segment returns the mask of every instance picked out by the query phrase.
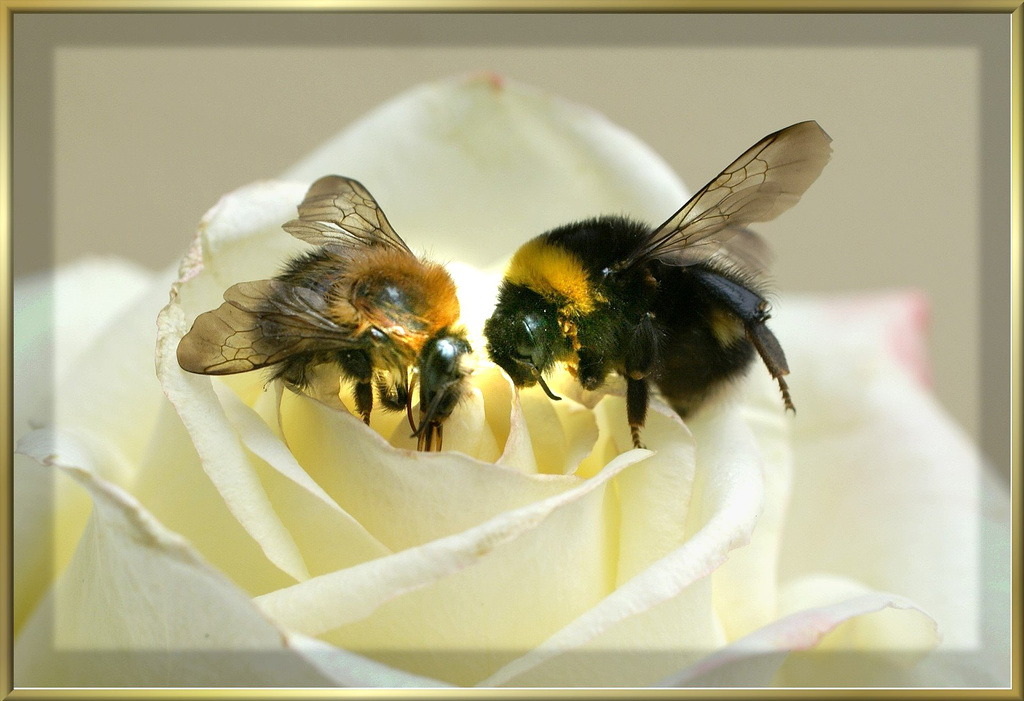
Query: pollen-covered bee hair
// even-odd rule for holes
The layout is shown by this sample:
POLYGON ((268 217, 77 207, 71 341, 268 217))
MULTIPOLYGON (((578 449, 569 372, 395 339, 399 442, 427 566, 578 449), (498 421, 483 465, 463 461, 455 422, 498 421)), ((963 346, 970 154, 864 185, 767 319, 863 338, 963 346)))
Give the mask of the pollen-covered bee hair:
POLYGON ((201 314, 176 348, 179 365, 188 372, 221 376, 269 367, 271 379, 280 379, 295 392, 308 388, 315 366, 331 366, 354 384, 355 408, 365 423, 369 423, 375 388, 385 409, 406 411, 420 450, 441 449, 444 422, 467 391, 469 345, 465 329, 458 325, 460 313, 454 281, 442 265, 418 259, 396 233, 366 188, 353 179, 333 175, 320 178, 310 187, 298 210, 299 218, 283 224, 286 232, 317 247, 287 263, 283 272, 273 279, 238 283, 224 293, 225 302, 217 309, 201 314), (419 377, 420 421, 418 429, 413 418, 411 384, 415 375, 419 377))
POLYGON ((552 399, 557 399, 543 378, 557 363, 565 363, 586 390, 598 389, 613 370, 625 378, 627 415, 634 445, 641 448, 640 431, 645 422, 651 382, 679 414, 685 417, 721 386, 747 370, 756 352, 779 385, 786 409, 796 412, 784 377, 790 371, 780 344, 766 324, 770 309, 762 276, 767 264, 767 246, 745 225, 772 220, 791 207, 819 175, 831 156, 830 138, 815 122, 807 120, 769 135, 745 152, 660 226, 653 227, 618 216, 604 216, 557 227, 527 242, 514 255, 499 290, 496 308, 484 328, 490 358, 507 372, 518 387, 539 384, 552 399))

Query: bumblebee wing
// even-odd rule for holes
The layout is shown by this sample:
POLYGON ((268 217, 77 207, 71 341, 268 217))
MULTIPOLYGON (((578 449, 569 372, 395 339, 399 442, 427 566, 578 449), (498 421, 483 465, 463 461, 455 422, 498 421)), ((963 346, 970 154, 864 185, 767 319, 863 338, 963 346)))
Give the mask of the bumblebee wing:
POLYGON ((330 174, 319 179, 311 185, 303 201, 298 207, 299 218, 283 224, 285 231, 308 243, 342 249, 354 246, 387 246, 413 255, 411 251, 391 226, 383 212, 367 189, 356 180, 330 174))
POLYGON ((771 251, 763 237, 746 227, 730 226, 717 237, 710 238, 662 255, 660 260, 679 266, 685 266, 700 262, 712 261, 723 267, 740 272, 746 277, 756 279, 771 266, 771 251))
POLYGON ((224 293, 225 302, 218 308, 200 315, 178 345, 177 358, 180 366, 187 371, 200 374, 217 375, 241 373, 271 365, 299 352, 318 350, 337 350, 359 347, 360 343, 353 337, 354 326, 339 324, 325 314, 326 303, 323 297, 308 289, 278 280, 263 280, 236 284, 224 293))
POLYGON ((772 259, 771 251, 763 237, 746 227, 728 227, 733 230, 728 233, 728 237, 721 241, 720 247, 715 256, 724 261, 728 265, 750 273, 756 275, 769 268, 772 259))
POLYGON ((724 242, 749 223, 770 221, 794 205, 810 185, 820 174, 831 155, 830 138, 816 122, 806 120, 769 135, 750 148, 692 197, 688 202, 657 229, 622 265, 624 269, 653 258, 672 264, 687 265, 714 255, 724 242), (682 253, 691 246, 695 249, 687 253, 682 253))

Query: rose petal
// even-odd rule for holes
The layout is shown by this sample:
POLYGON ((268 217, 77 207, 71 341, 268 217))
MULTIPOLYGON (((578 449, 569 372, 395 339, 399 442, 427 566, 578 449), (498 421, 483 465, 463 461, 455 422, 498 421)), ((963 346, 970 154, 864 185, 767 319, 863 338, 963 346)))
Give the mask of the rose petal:
POLYGON ((835 296, 817 303, 818 311, 829 323, 843 325, 842 335, 849 343, 870 345, 872 352, 882 352, 895 361, 927 388, 932 387, 932 371, 928 348, 928 338, 931 313, 927 297, 923 292, 908 290, 866 293, 846 296, 835 296))
POLYGON ((537 386, 518 393, 525 426, 533 448, 538 472, 549 474, 572 474, 594 447, 598 439, 598 427, 592 412, 570 399, 554 402, 548 399, 537 386))
POLYGON ((277 425, 273 419, 268 426, 253 409, 247 407, 230 389, 217 392, 229 419, 249 453, 276 513, 281 517, 313 573, 327 572, 387 554, 391 552, 344 510, 304 471, 283 441, 270 430, 269 425, 277 425))
POLYGON ((496 370, 491 373, 490 392, 485 392, 484 397, 490 423, 497 439, 501 445, 501 437, 505 436, 503 453, 496 464, 527 474, 538 474, 538 467, 532 441, 519 398, 519 390, 513 387, 512 382, 505 373, 496 370), (503 406, 511 406, 507 421, 502 419, 503 414, 501 410, 503 406))
POLYGON ((906 595, 934 616, 943 637, 939 652, 924 661, 902 683, 923 685, 1004 685, 1009 683, 1008 564, 1004 556, 1009 526, 1009 505, 1005 490, 991 483, 981 455, 921 384, 919 363, 907 364, 906 341, 894 345, 892 338, 923 331, 916 309, 922 306, 916 293, 903 299, 893 296, 820 300, 789 299, 773 321, 794 371, 789 381, 801 412, 795 424, 795 487, 780 558, 780 575, 786 579, 823 571, 856 578, 871 587, 906 595), (983 515, 981 497, 996 507, 983 515), (982 558, 982 548, 998 554, 982 558))
POLYGON ((95 505, 87 528, 70 566, 27 624, 15 647, 16 686, 380 686, 436 686, 438 682, 389 668, 355 654, 286 634, 265 619, 244 593, 203 560, 180 536, 166 529, 140 503, 117 486, 96 477, 95 457, 84 443, 52 431, 36 431, 23 442, 28 451, 49 456, 47 460, 84 487, 95 505))
POLYGON ((334 411, 304 396, 288 393, 282 400, 282 424, 287 442, 297 460, 310 475, 336 502, 385 545, 395 551, 411 547, 467 529, 503 512, 559 494, 577 485, 577 478, 557 476, 533 477, 455 453, 428 454, 395 448, 352 415, 334 411))
MULTIPOLYGON (((880 592, 873 592, 861 582, 830 574, 808 575, 785 583, 779 590, 779 615, 783 617, 810 608, 817 608, 850 602, 863 597, 876 597, 880 595, 900 604, 900 608, 911 608, 921 613, 920 625, 910 626, 886 626, 887 616, 874 617, 871 621, 860 621, 856 626, 848 625, 842 630, 835 630, 828 640, 818 645, 818 649, 870 652, 898 652, 911 653, 916 660, 936 646, 940 639, 935 621, 910 600, 880 592)), ((808 646, 797 646, 801 651, 808 646)))
POLYGON ((286 637, 286 646, 300 654, 322 674, 330 678, 334 686, 349 687, 365 687, 389 689, 400 688, 432 688, 450 686, 431 678, 407 673, 306 636, 289 633, 286 637))
MULTIPOLYGON (((625 469, 643 469, 644 451, 625 453, 592 480, 576 480, 573 488, 508 509, 481 523, 392 555, 296 585, 256 599, 263 610, 289 629, 320 636, 337 645, 417 673, 469 685, 538 642, 547 632, 585 611, 607 594, 611 585, 608 548, 614 548, 614 537, 606 531, 609 481, 625 469)), ((442 471, 438 479, 450 483, 443 472, 457 454, 428 467, 442 471)), ((490 485, 480 484, 477 491, 484 493, 490 485)), ((487 468, 496 473, 506 472, 498 468, 487 468)))
POLYGON ((86 258, 52 273, 42 273, 15 280, 13 289, 15 390, 15 437, 23 435, 28 429, 26 412, 40 416, 39 403, 49 406, 53 385, 68 372, 79 355, 95 341, 98 334, 114 319, 118 319, 133 303, 139 294, 153 282, 154 274, 131 262, 114 258, 86 258))
POLYGON ((70 479, 63 475, 40 470, 33 460, 21 454, 13 456, 13 633, 17 635, 30 614, 53 583, 54 579, 68 565, 88 518, 89 502, 87 494, 70 479))
MULTIPOLYGON (((919 643, 927 647, 936 643, 934 622, 906 598, 882 593, 865 593, 859 596, 790 613, 724 647, 682 672, 662 680, 655 686, 722 687, 763 687, 792 684, 788 676, 779 676, 781 667, 784 674, 791 669, 803 667, 801 677, 807 680, 806 670, 817 670, 818 685, 828 686, 849 684, 863 687, 865 678, 851 677, 841 681, 822 673, 826 669, 833 673, 838 671, 834 662, 855 660, 856 656, 800 651, 827 648, 841 643, 836 639, 851 635, 851 626, 868 627, 894 621, 899 624, 889 630, 904 632, 909 629, 920 635, 919 643)), ((890 662, 892 658, 860 651, 860 660, 870 666, 890 662)))
POLYGON ((90 433, 97 446, 110 453, 102 463, 109 472, 103 476, 127 487, 134 478, 134 467, 145 448, 162 401, 153 373, 152 354, 154 337, 153 318, 166 296, 166 282, 163 275, 158 275, 142 290, 137 291, 118 319, 118 323, 95 335, 93 342, 83 349, 65 375, 56 379, 52 391, 28 419, 35 426, 49 425, 72 426, 80 433, 90 433))
MULTIPOLYGON (((690 430, 672 411, 656 400, 652 406, 643 434, 644 442, 656 453, 645 461, 644 469, 625 472, 615 479, 620 508, 619 525, 620 540, 617 566, 616 585, 620 586, 683 544, 690 534, 687 529, 692 507, 697 504, 694 495, 698 450, 690 430)), ((606 426, 616 454, 633 450, 632 438, 629 431, 624 398, 610 396, 600 402, 595 412, 606 426)))
POLYGON ((152 441, 140 465, 139 478, 133 487, 133 495, 167 528, 187 539, 206 561, 225 574, 252 596, 292 584, 295 580, 270 560, 258 541, 240 524, 204 469, 197 451, 176 410, 166 401, 159 417, 152 441))
POLYGON ((250 460, 218 400, 209 378, 187 375, 177 364, 175 353, 177 342, 184 334, 183 314, 177 305, 165 308, 158 320, 161 336, 158 357, 158 372, 161 383, 190 435, 207 474, 225 500, 231 512, 259 544, 270 560, 288 574, 298 580, 308 579, 309 572, 296 543, 274 509, 254 465, 250 460))
POLYGON ((485 267, 506 258, 515 246, 495 247, 494 241, 519 241, 565 222, 606 213, 630 214, 655 223, 664 220, 688 198, 674 173, 647 145, 594 111, 494 75, 475 75, 425 84, 397 96, 338 134, 287 171, 283 177, 308 183, 328 172, 358 178, 373 194, 397 230, 414 249, 429 244, 433 255, 485 267), (515 197, 509 196, 510 183, 514 183, 515 197))
POLYGON ((467 567, 495 549, 536 528, 554 513, 588 495, 627 467, 643 457, 643 453, 621 456, 595 479, 580 482, 572 488, 517 508, 507 510, 481 524, 360 566, 315 578, 303 583, 256 598, 262 608, 291 629, 308 634, 320 634, 366 617, 382 604, 400 594, 424 586, 467 567))
POLYGON ((205 214, 199 225, 196 239, 181 269, 183 283, 180 290, 183 305, 190 319, 199 313, 218 306, 224 290, 237 282, 268 278, 278 274, 282 261, 310 247, 282 231, 281 225, 296 216, 296 208, 305 195, 306 186, 293 182, 261 181, 241 187, 225 196, 205 214))
MULTIPOLYGON (((757 449, 763 463, 764 500, 750 543, 732 553, 730 559, 713 573, 714 605, 728 639, 734 640, 778 618, 777 602, 778 588, 777 576, 779 552, 791 488, 793 461, 791 442, 792 417, 784 412, 774 384, 764 383, 769 391, 762 394, 760 403, 749 401, 743 405, 742 414, 757 443, 757 449)), ((761 368, 752 368, 757 373, 761 368)))
MULTIPOLYGON (((887 323, 876 321, 874 334, 870 325, 853 320, 843 311, 849 304, 800 304, 789 302, 779 315, 778 330, 791 360, 793 397, 801 397, 800 419, 794 423, 795 466, 794 491, 780 562, 780 575, 791 578, 805 573, 825 571, 854 578, 880 590, 897 592, 914 600, 938 620, 946 645, 970 649, 979 643, 979 484, 983 469, 981 455, 887 346, 887 323)), ((878 306, 881 318, 891 304, 878 306)))
MULTIPOLYGON (((280 232, 280 224, 292 215, 303 190, 293 185, 270 182, 251 185, 225 197, 205 216, 171 293, 171 299, 158 318, 158 375, 165 391, 184 423, 202 460, 202 466, 232 513, 275 565, 297 580, 308 579, 311 561, 315 572, 328 571, 386 553, 386 549, 349 516, 300 468, 278 435, 229 390, 218 392, 213 388, 229 386, 254 403, 261 397, 261 373, 251 373, 224 381, 186 374, 176 363, 176 346, 187 329, 186 320, 217 304, 209 299, 236 281, 269 275, 283 251, 297 242, 280 232), (323 537, 343 545, 326 550, 319 544, 323 537), (262 235, 268 239, 266 246, 254 244, 262 235), (302 513, 300 518, 290 518, 287 526, 282 517, 302 513), (264 255, 251 255, 254 248, 264 255)), ((268 417, 272 426, 279 424, 274 404, 275 416, 268 417)))
POLYGON ((456 284, 462 319, 467 328, 472 346, 481 357, 483 363, 486 363, 486 338, 483 334, 482 322, 492 314, 502 273, 496 270, 490 271, 477 268, 457 259, 445 260, 445 267, 451 275, 456 284))
MULTIPOLYGON (((215 391, 210 378, 188 377, 174 362, 162 362, 161 377, 182 421, 191 428, 189 443, 201 452, 204 475, 160 462, 147 472, 147 482, 139 488, 154 501, 160 501, 160 494, 181 492, 170 485, 203 482, 208 475, 230 511, 273 563, 295 579, 309 578, 309 565, 316 572, 329 571, 387 553, 385 548, 336 504, 296 462, 282 441, 254 411, 244 405, 230 390, 215 391), (190 383, 204 388, 191 394, 183 388, 190 383), (331 548, 323 548, 324 539, 337 544, 331 548)), ((270 576, 256 577, 258 570, 245 574, 239 558, 249 550, 236 539, 226 537, 237 530, 226 523, 223 530, 183 523, 174 513, 192 513, 190 508, 173 507, 165 515, 197 541, 227 571, 240 576, 248 590, 258 593, 286 584, 270 576)), ((172 335, 161 335, 164 352, 177 345, 172 335)), ((155 455, 176 455, 179 461, 192 449, 155 455)), ((168 314, 181 313, 172 300, 168 314)), ((222 514, 216 503, 211 505, 215 513, 222 514)), ((161 324, 166 322, 169 316, 161 315, 161 324)))
POLYGON ((127 492, 95 476, 95 458, 88 445, 45 429, 26 437, 27 450, 50 453, 49 463, 57 465, 88 490, 95 507, 76 554, 56 586, 26 625, 16 647, 17 686, 70 686, 283 685, 321 684, 327 681, 297 655, 285 653, 280 632, 260 616, 247 597, 222 575, 204 563, 180 537, 164 529, 127 492))
POLYGON ((555 685, 640 685, 653 682, 689 660, 699 659, 724 641, 710 604, 710 582, 705 578, 725 560, 729 551, 749 541, 761 502, 761 469, 753 437, 735 408, 728 411, 710 413, 690 425, 698 449, 693 501, 687 515, 686 531, 692 534, 688 540, 615 589, 605 599, 526 654, 505 666, 480 683, 484 686, 509 685, 536 686, 555 685), (673 650, 672 655, 643 658, 655 663, 638 665, 637 657, 593 653, 610 650, 673 650))
MULTIPOLYGON (((178 343, 188 329, 182 297, 187 295, 186 290, 196 290, 200 280, 211 278, 198 275, 206 264, 199 255, 205 231, 219 222, 218 217, 233 217, 232 203, 242 198, 228 196, 207 217, 205 226, 201 226, 190 253, 183 262, 178 281, 171 286, 171 300, 157 317, 157 375, 165 393, 175 407, 191 437, 206 472, 224 498, 231 512, 259 544, 270 560, 293 578, 303 580, 309 577, 307 567, 293 538, 276 513, 257 474, 215 393, 210 378, 187 373, 177 364, 176 351, 178 343)), ((245 216, 256 217, 263 212, 258 207, 255 215, 249 212, 245 216)))
MULTIPOLYGON (((75 424, 82 430, 120 429, 117 402, 125 396, 122 391, 112 403, 90 397, 91 388, 121 377, 129 384, 124 391, 135 391, 137 382, 148 385, 143 373, 152 371, 152 316, 147 326, 142 320, 140 297, 146 297, 158 276, 130 262, 112 258, 88 258, 53 273, 44 273, 14 281, 14 403, 13 429, 15 441, 34 427, 60 420, 64 425, 75 424), (120 323, 107 333, 103 331, 114 318, 120 323), (106 359, 97 368, 95 360, 106 359)), ((85 492, 66 477, 39 469, 26 456, 16 455, 13 462, 14 628, 18 632, 30 612, 71 557, 88 516, 89 501, 85 492)), ((127 480, 131 469, 122 459, 133 455, 132 444, 138 434, 131 429, 145 430, 151 402, 138 404, 137 422, 129 425, 123 450, 109 476, 127 480)))

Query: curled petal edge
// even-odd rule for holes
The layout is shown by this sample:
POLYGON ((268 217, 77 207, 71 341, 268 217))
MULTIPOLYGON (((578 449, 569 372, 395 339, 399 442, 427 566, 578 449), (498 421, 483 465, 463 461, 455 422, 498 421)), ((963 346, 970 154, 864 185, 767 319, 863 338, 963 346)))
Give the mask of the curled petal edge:
MULTIPOLYGON (((209 664, 192 680, 145 676, 183 668, 170 659, 164 664, 135 665, 119 671, 90 663, 98 658, 87 654, 77 666, 73 652, 55 650, 53 623, 59 598, 51 590, 47 607, 43 605, 26 625, 17 647, 19 683, 35 686, 68 685, 72 686, 143 685, 246 685, 379 686, 402 687, 443 686, 442 682, 403 672, 347 651, 285 631, 265 616, 247 595, 218 570, 207 563, 185 538, 163 526, 138 500, 118 486, 99 477, 91 466, 95 459, 88 446, 56 430, 42 429, 27 435, 17 448, 40 463, 39 469, 54 468, 68 475, 89 492, 95 510, 107 514, 97 519, 96 512, 90 519, 92 527, 113 529, 100 541, 105 548, 143 549, 134 560, 143 563, 153 558, 170 560, 159 571, 187 579, 183 584, 203 588, 185 597, 164 578, 146 589, 152 593, 168 592, 202 606, 207 615, 211 611, 230 617, 231 625, 208 626, 209 639, 182 622, 181 614, 146 598, 138 599, 146 614, 166 613, 170 620, 146 620, 128 630, 118 628, 108 632, 118 640, 97 636, 98 631, 77 629, 66 632, 83 652, 115 648, 130 653, 138 652, 187 657, 191 664, 209 658, 209 664), (293 653, 281 660, 280 667, 254 666, 242 659, 236 667, 217 667, 231 658, 198 654, 215 650, 293 653), (61 671, 53 672, 52 656, 59 651, 62 656, 61 671), (145 641, 146 631, 162 631, 163 638, 145 641), (103 674, 122 675, 110 679, 103 674)), ((106 592, 107 588, 69 586, 77 597, 87 591, 106 592)), ((75 557, 97 557, 96 549, 86 543, 75 557)), ((88 620, 93 620, 88 610, 78 612, 88 620)), ((132 570, 144 577, 146 568, 132 570)))
POLYGON ((938 624, 913 602, 897 595, 879 592, 874 592, 836 603, 795 612, 769 624, 711 654, 700 662, 654 685, 660 687, 709 686, 736 686, 744 672, 749 675, 741 686, 768 686, 787 656, 793 652, 809 650, 819 645, 826 636, 848 621, 888 609, 894 609, 915 612, 925 619, 934 634, 933 647, 939 643, 938 624), (748 666, 745 671, 737 674, 739 665, 748 666))

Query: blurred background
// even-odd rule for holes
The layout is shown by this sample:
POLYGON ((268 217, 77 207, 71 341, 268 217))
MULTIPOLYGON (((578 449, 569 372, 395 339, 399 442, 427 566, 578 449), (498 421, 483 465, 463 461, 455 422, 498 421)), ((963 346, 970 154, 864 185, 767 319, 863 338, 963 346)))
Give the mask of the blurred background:
MULTIPOLYGON (((774 246, 776 286, 785 294, 913 289, 926 292, 931 303, 931 345, 935 389, 941 401, 1002 474, 1009 474, 1009 15, 475 14, 33 14, 14 16, 13 187, 12 238, 14 277, 45 271, 88 255, 120 255, 161 270, 179 259, 203 213, 223 194, 251 181, 278 176, 328 138, 382 102, 424 81, 486 70, 592 107, 639 137, 663 157, 693 192, 765 134, 804 119, 816 119, 833 138, 833 160, 799 205, 774 222, 756 227, 774 246)), ((409 241, 419 251, 432 242, 409 241)))

